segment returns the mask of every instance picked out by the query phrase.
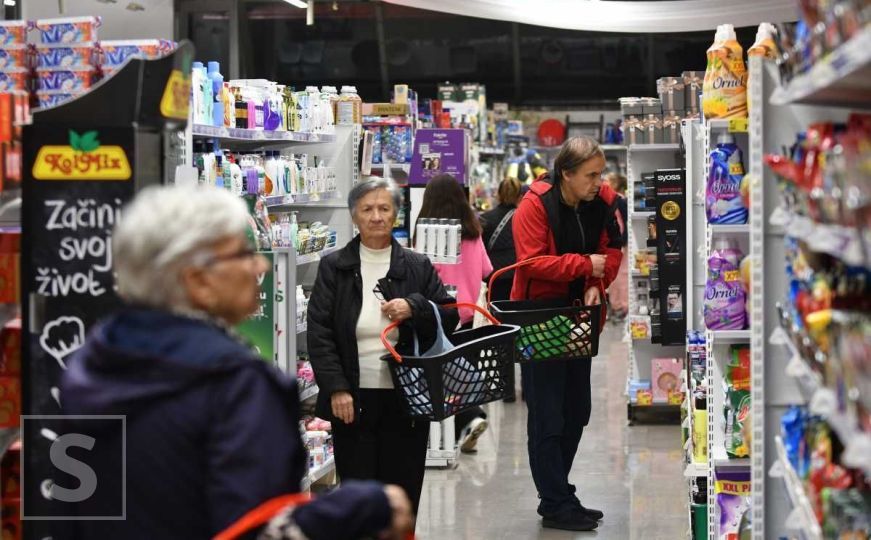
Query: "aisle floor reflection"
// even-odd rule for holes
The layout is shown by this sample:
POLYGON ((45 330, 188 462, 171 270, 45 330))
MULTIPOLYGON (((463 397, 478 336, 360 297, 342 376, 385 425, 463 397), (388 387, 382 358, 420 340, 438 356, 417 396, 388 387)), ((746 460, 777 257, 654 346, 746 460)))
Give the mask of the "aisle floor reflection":
POLYGON ((596 532, 576 533, 542 529, 536 510, 538 498, 529 472, 526 445, 526 405, 519 400, 514 404, 493 403, 486 406, 491 428, 480 438, 476 455, 461 455, 457 468, 450 470, 427 469, 417 529, 420 540, 562 539, 673 540, 685 538, 688 527, 687 488, 681 463, 680 430, 678 425, 627 426, 624 391, 627 365, 627 345, 621 342, 618 330, 610 325, 601 339, 600 353, 593 364, 593 416, 584 436, 572 470, 571 480, 578 486, 580 498, 585 505, 603 510, 606 515, 596 532))

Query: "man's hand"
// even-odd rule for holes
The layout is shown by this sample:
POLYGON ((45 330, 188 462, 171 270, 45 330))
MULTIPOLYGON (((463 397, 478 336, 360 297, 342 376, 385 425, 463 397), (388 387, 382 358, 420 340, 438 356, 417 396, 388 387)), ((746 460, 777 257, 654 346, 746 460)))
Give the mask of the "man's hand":
POLYGON ((598 287, 592 287, 587 290, 584 296, 584 305, 588 306, 597 305, 601 304, 602 299, 601 297, 601 293, 598 287))
POLYGON ((588 256, 592 264, 592 277, 596 278, 600 278, 604 276, 605 264, 606 264, 607 256, 605 255, 594 254, 588 256))
POLYGON ((385 485, 384 490, 390 504, 392 512, 392 520, 390 528, 382 532, 379 536, 380 540, 405 540, 414 530, 414 518, 412 511, 411 504, 404 490, 400 487, 396 485, 385 485))
POLYGON ((332 394, 331 399, 332 414, 346 424, 351 424, 354 420, 354 407, 353 398, 349 392, 345 391, 339 391, 332 394))

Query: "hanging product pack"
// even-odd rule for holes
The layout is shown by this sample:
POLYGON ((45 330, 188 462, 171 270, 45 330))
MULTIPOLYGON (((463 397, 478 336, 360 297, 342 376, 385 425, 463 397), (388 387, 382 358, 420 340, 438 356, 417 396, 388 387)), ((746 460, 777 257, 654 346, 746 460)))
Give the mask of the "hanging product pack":
POLYGON ((394 386, 400 394, 409 417, 434 421, 439 421, 476 406, 502 399, 514 391, 508 384, 509 370, 514 370, 515 340, 521 329, 515 325, 502 324, 485 310, 473 304, 462 303, 443 306, 449 308, 463 307, 482 312, 494 325, 456 332, 449 341, 443 330, 437 305, 431 302, 437 323, 437 332, 435 343, 425 353, 420 353, 417 335, 414 331, 414 354, 401 356, 387 340, 387 335, 402 323, 396 321, 384 329, 381 335, 382 342, 390 354, 383 357, 389 364, 394 386))
MULTIPOLYGON (((599 331, 602 309, 602 305, 584 306, 579 302, 565 298, 549 299, 489 301, 490 310, 501 323, 517 325, 521 327, 519 336, 516 341, 517 354, 515 359, 519 362, 558 359, 567 359, 590 358, 598 354, 599 331)), ((491 275, 490 286, 502 274, 550 256, 541 256, 532 258, 501 269, 491 275)))

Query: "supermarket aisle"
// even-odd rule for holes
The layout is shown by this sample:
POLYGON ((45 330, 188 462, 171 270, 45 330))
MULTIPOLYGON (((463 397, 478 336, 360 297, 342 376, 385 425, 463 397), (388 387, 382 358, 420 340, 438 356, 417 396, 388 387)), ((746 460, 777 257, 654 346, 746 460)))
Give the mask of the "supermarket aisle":
POLYGON ((582 502, 605 512, 605 518, 595 533, 574 533, 542 529, 536 512, 537 498, 528 467, 525 430, 526 406, 518 400, 515 404, 494 403, 487 406, 492 427, 480 440, 478 455, 462 455, 456 470, 427 469, 418 523, 418 537, 424 540, 463 539, 563 539, 578 538, 668 540, 684 538, 689 523, 685 507, 687 497, 681 462, 679 426, 626 426, 625 390, 627 345, 619 341, 618 331, 610 325, 602 337, 601 354, 593 362, 593 418, 584 435, 578 457, 574 463, 572 480, 578 487, 582 502))

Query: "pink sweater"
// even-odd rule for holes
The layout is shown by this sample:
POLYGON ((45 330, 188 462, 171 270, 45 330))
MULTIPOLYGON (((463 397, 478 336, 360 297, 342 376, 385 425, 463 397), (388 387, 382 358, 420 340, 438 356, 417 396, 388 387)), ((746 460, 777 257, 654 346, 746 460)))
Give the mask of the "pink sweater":
MULTIPOLYGON (((481 237, 474 239, 465 239, 461 241, 460 253, 461 263, 456 265, 438 264, 434 265, 444 285, 453 285, 457 287, 457 302, 476 304, 479 296, 483 279, 494 270, 487 254, 481 237)), ((473 320, 474 313, 472 309, 460 308, 460 324, 465 324, 473 320)))

